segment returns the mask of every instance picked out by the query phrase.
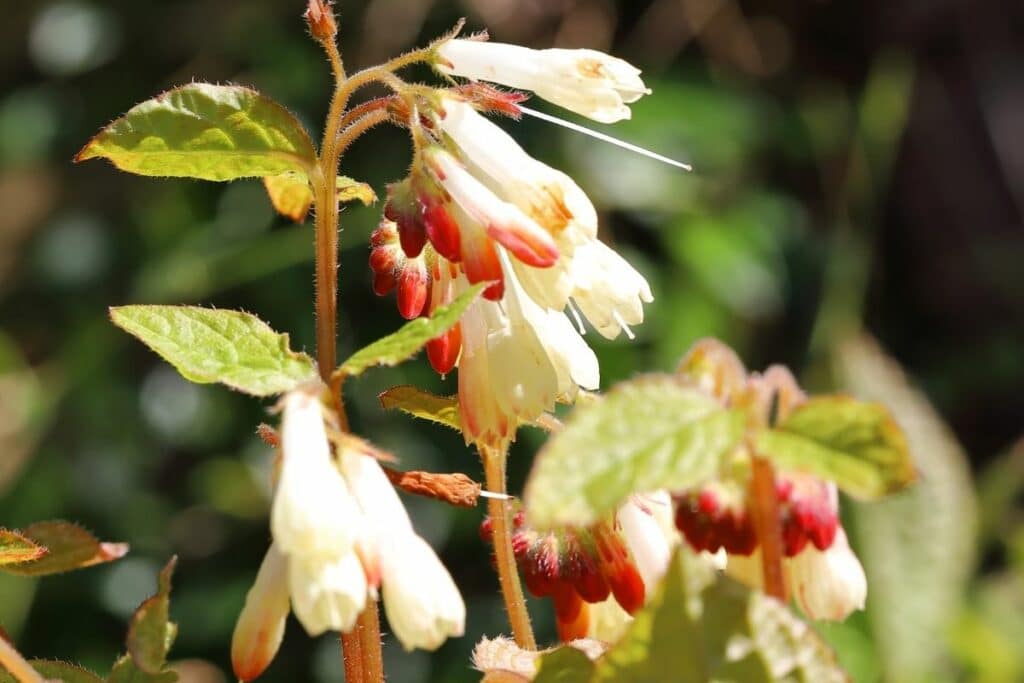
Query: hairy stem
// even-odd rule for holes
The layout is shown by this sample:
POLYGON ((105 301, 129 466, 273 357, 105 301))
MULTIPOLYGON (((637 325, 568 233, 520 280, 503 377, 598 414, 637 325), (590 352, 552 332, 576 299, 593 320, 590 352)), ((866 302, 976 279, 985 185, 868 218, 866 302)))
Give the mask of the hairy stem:
POLYGON ((30 665, 15 648, 2 637, 0 637, 0 668, 4 669, 9 673, 20 683, 45 683, 44 678, 37 672, 30 665))
MULTIPOLYGON (((314 185, 316 212, 316 274, 315 291, 317 358, 319 374, 329 384, 336 365, 337 326, 338 244, 339 219, 336 183, 340 155, 339 136, 343 115, 350 92, 339 50, 333 40, 324 40, 322 44, 331 62, 336 84, 329 111, 317 171, 311 179, 314 185)), ((383 683, 383 668, 377 602, 370 600, 351 633, 342 634, 342 652, 347 682, 352 683, 383 683)), ((342 428, 347 430, 347 418, 340 392, 331 392, 342 428)))
POLYGON ((755 455, 753 459, 753 475, 751 483, 750 499, 752 503, 753 520, 761 551, 764 592, 783 601, 788 600, 782 564, 783 556, 782 534, 773 467, 767 459, 755 455))
MULTIPOLYGON (((488 502, 488 511, 492 521, 494 551, 501 590, 516 644, 523 649, 536 650, 536 645, 519 577, 511 542, 511 523, 508 501, 491 498, 488 502)), ((484 463, 486 486, 490 492, 504 494, 506 490, 506 451, 481 446, 481 453, 484 463)))

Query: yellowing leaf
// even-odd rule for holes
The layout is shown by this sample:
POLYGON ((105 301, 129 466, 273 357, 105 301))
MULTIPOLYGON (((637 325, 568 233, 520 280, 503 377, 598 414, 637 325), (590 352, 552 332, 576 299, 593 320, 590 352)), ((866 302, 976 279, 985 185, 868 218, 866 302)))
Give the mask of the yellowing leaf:
POLYGON ((565 525, 588 525, 613 512, 629 495, 661 489, 680 490, 693 486, 713 476, 724 457, 737 446, 744 430, 744 414, 723 409, 720 403, 670 375, 650 375, 616 385, 601 401, 575 408, 561 430, 553 434, 537 456, 525 490, 524 503, 531 524, 544 529, 565 525))
POLYGON ((338 176, 336 180, 337 194, 338 201, 344 203, 352 201, 359 201, 365 206, 369 206, 373 204, 377 201, 377 196, 373 189, 366 183, 355 180, 346 176, 338 176))
POLYGON ((411 385, 400 385, 386 390, 379 395, 379 399, 384 409, 397 409, 410 415, 446 426, 461 432, 461 421, 458 408, 457 398, 453 396, 449 397, 436 395, 411 385))
POLYGON ((193 83, 169 91, 136 106, 102 130, 74 157, 77 162, 98 157, 109 159, 120 170, 148 176, 189 177, 217 181, 225 181, 245 177, 274 176, 290 171, 309 172, 316 163, 316 153, 308 134, 294 116, 279 104, 253 90, 239 86, 193 83))
POLYGON ((902 489, 914 480, 915 474, 905 437, 887 409, 879 403, 862 402, 846 396, 824 396, 811 399, 795 409, 790 416, 774 428, 761 432, 756 439, 756 447, 759 453, 770 458, 781 468, 805 471, 834 482, 851 496, 862 499, 873 499, 902 489))
POLYGON ((314 195, 306 175, 298 172, 290 172, 285 174, 264 177, 263 182, 274 209, 282 215, 296 222, 304 221, 314 201, 314 195))
POLYGON ((312 359, 304 354, 290 351, 288 335, 278 333, 255 316, 243 312, 184 306, 139 305, 110 308, 111 319, 114 323, 140 340, 175 367, 184 378, 197 383, 219 382, 237 390, 255 396, 269 396, 285 392, 317 377, 312 359))

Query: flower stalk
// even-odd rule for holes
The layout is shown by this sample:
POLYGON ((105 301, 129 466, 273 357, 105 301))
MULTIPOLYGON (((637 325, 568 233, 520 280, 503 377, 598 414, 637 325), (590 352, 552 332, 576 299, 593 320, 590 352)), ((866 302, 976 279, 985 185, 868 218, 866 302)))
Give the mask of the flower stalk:
MULTIPOLYGON (((488 512, 493 524, 493 543, 498 575, 503 598, 516 644, 522 649, 535 650, 536 644, 520 581, 516 562, 512 547, 512 528, 507 499, 488 498, 488 512)), ((501 494, 506 493, 506 466, 507 450, 494 448, 489 446, 480 446, 480 452, 484 463, 486 487, 489 491, 501 494)))
POLYGON ((4 669, 9 673, 20 683, 45 683, 44 678, 35 670, 9 642, 0 636, 0 669, 4 669))
POLYGON ((752 459, 752 477, 750 487, 751 508, 754 526, 761 550, 763 581, 765 593, 784 602, 788 600, 785 577, 783 571, 783 544, 778 501, 776 496, 774 468, 767 459, 756 455, 752 459))

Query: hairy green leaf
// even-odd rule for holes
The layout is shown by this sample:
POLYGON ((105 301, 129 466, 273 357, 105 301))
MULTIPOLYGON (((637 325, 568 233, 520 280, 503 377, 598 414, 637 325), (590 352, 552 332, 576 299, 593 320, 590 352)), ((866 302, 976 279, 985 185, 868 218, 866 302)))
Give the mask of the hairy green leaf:
POLYGON ((153 674, 141 670, 130 656, 126 654, 117 660, 106 683, 175 683, 180 679, 176 672, 168 670, 153 674))
POLYGON ((457 397, 453 396, 449 397, 436 395, 411 385, 399 385, 386 390, 378 396, 383 409, 397 409, 410 415, 446 426, 461 432, 461 421, 459 413, 457 397))
POLYGON ((139 339, 176 368, 183 377, 197 383, 219 382, 239 391, 256 396, 270 396, 288 391, 317 377, 313 360, 305 354, 290 351, 288 335, 278 333, 255 316, 243 312, 186 306, 137 305, 110 308, 110 316, 115 324, 139 339))
MULTIPOLYGON (((33 659, 28 662, 46 681, 59 681, 63 683, 102 683, 102 679, 94 673, 82 667, 65 662, 55 660, 33 659)), ((16 679, 0 667, 0 683, 17 683, 16 679)))
POLYGON ((16 531, 11 531, 4 529, 0 529, 0 567, 5 565, 16 564, 38 559, 47 553, 47 549, 16 531))
POLYGON ((394 333, 382 338, 358 351, 347 359, 335 372, 335 376, 355 376, 374 366, 394 366, 413 356, 431 340, 443 334, 456 324, 464 312, 480 293, 486 283, 478 283, 464 292, 447 306, 438 308, 431 318, 418 318, 407 323, 394 333))
POLYGON ((290 171, 309 172, 316 163, 316 153, 309 135, 293 115, 276 102, 251 89, 238 86, 192 83, 166 92, 134 107, 105 128, 78 153, 75 160, 81 161, 97 157, 107 158, 120 170, 151 176, 189 177, 217 181, 226 181, 244 177, 274 176, 290 171))
POLYGON ((825 396, 811 399, 794 410, 790 416, 774 428, 760 432, 755 445, 759 453, 770 458, 781 468, 805 471, 834 482, 848 494, 861 499, 873 499, 900 490, 912 482, 916 476, 904 435, 885 406, 878 403, 861 402, 847 396, 825 396))
POLYGON ((166 664, 166 657, 176 633, 176 626, 169 621, 171 579, 177 560, 176 556, 170 560, 159 575, 157 593, 143 602, 134 613, 129 628, 127 643, 129 654, 139 669, 150 674, 159 674, 166 664))
POLYGON ((129 545, 122 543, 109 543, 101 542, 90 533, 78 525, 64 521, 47 521, 34 524, 19 532, 25 537, 48 550, 46 554, 34 560, 17 564, 2 566, 0 570, 24 576, 40 576, 65 572, 119 559, 127 553, 129 545))
POLYGON ((595 667, 593 663, 585 653, 580 650, 570 646, 563 646, 542 656, 537 663, 537 673, 532 683, 589 683, 593 675, 595 667))
POLYGON ((673 560, 659 589, 644 609, 639 612, 623 637, 597 663, 592 683, 652 683, 665 680, 665 672, 672 672, 671 680, 680 683, 715 681, 740 681, 747 683, 803 682, 808 683, 842 683, 849 679, 836 663, 834 654, 809 626, 798 619, 781 603, 744 587, 730 579, 706 572, 705 560, 681 548, 673 560))
POLYGON ((532 525, 544 528, 565 525, 587 525, 613 512, 630 494, 663 489, 678 490, 691 487, 714 475, 723 458, 737 446, 744 430, 744 414, 723 409, 720 403, 669 375, 649 375, 619 384, 600 401, 574 409, 562 430, 554 434, 538 454, 525 491, 525 506, 532 525))

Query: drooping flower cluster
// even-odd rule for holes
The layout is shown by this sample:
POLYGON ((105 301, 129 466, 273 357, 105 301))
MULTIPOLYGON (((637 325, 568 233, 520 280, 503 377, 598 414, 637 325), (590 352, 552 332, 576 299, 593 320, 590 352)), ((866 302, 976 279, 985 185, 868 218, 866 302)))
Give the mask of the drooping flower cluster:
MULTIPOLYGON (((666 493, 640 496, 621 506, 613 518, 586 528, 573 527, 542 533, 528 527, 521 511, 513 517, 512 548, 528 589, 535 597, 551 597, 554 606, 559 637, 566 642, 587 636, 613 641, 633 613, 642 607, 650 591, 664 573, 669 562, 673 540, 670 531, 671 502, 666 493)), ((488 542, 492 542, 490 518, 481 524, 481 537, 488 542)))
MULTIPOLYGON (((850 548, 840 522, 837 486, 802 472, 777 472, 775 491, 783 542, 783 569, 788 588, 802 609, 810 618, 841 620, 865 604, 867 586, 863 569, 850 548)), ((759 589, 762 585, 759 544, 748 504, 750 471, 750 454, 744 445, 733 456, 728 467, 718 479, 693 490, 676 493, 675 524, 693 549, 713 553, 724 551, 727 557, 726 573, 759 589)), ((763 427, 783 419, 807 399, 787 369, 775 365, 762 375, 748 375, 733 351, 711 340, 697 344, 680 365, 680 371, 699 384, 704 390, 732 406, 747 408, 749 417, 763 427)))
POLYGON ((292 610, 310 635, 318 635, 329 630, 347 632, 380 587, 390 625, 405 648, 436 649, 446 638, 463 634, 465 607, 451 577, 429 545, 415 531, 401 501, 375 458, 352 437, 342 437, 344 445, 333 452, 327 430, 333 418, 320 402, 319 387, 292 391, 282 399, 281 460, 271 512, 272 542, 238 620, 232 644, 232 660, 236 675, 246 682, 259 676, 272 660, 280 644, 288 612, 292 610))
MULTIPOLYGON (((419 101, 417 120, 410 122, 420 143, 409 177, 390 187, 384 220, 373 236, 371 259, 375 291, 382 295, 396 289, 399 312, 407 319, 427 315, 475 283, 488 283, 481 300, 474 302, 457 325, 427 348, 430 361, 442 375, 458 366, 460 407, 467 440, 500 445, 512 438, 520 421, 532 420, 559 400, 572 401, 579 389, 596 389, 600 380, 596 357, 583 340, 582 314, 601 335, 612 339, 643 321, 643 304, 652 300, 649 284, 634 268, 597 238, 597 212, 588 197, 570 177, 530 157, 509 135, 476 110, 515 112, 519 97, 483 85, 437 92, 419 101), (568 309, 578 322, 578 332, 564 312, 568 309)), ((509 46, 453 39, 440 44, 436 67, 448 73, 534 89, 540 95, 590 112, 614 108, 622 119, 622 108, 645 92, 637 72, 600 53, 561 51, 547 55, 516 47, 535 57, 539 69, 531 81, 509 67, 509 46), (554 63, 575 65, 576 76, 550 66, 554 63), (470 64, 490 65, 473 72, 470 64)))

